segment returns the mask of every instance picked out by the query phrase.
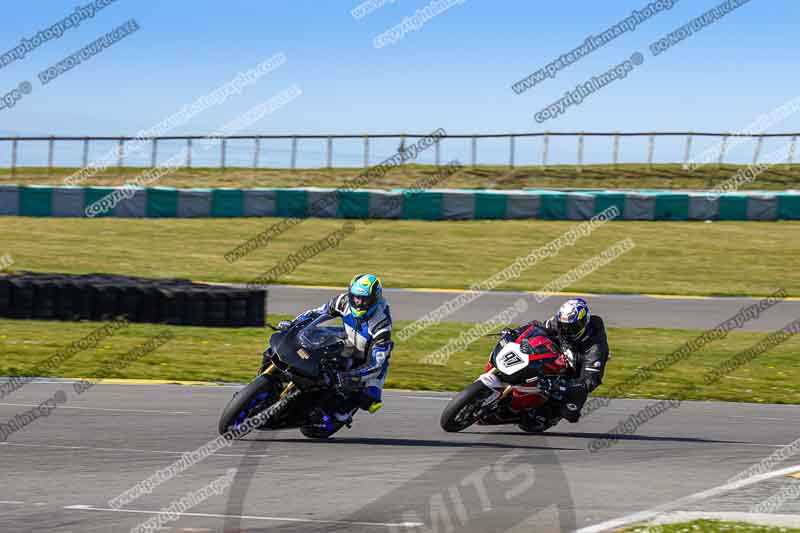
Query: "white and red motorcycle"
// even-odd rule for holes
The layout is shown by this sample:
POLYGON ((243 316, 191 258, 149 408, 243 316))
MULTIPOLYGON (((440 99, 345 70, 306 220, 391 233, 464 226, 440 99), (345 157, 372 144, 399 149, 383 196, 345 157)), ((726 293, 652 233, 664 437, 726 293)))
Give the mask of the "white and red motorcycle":
POLYGON ((447 432, 458 432, 476 423, 483 425, 517 424, 525 431, 539 433, 556 425, 560 420, 559 410, 554 408, 556 402, 560 397, 562 379, 575 368, 574 357, 568 349, 563 354, 554 342, 536 325, 529 327, 512 342, 502 337, 493 350, 485 373, 454 397, 445 408, 441 416, 441 427, 447 432))

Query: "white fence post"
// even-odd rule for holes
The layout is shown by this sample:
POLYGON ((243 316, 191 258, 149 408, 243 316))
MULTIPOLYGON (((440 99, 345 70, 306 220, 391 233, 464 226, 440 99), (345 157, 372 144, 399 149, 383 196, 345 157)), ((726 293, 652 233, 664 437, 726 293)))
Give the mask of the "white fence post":
POLYGON ((369 167, 369 136, 365 134, 364 138, 363 149, 363 165, 365 169, 369 167))
POLYGON ((717 169, 721 168, 724 162, 724 159, 727 148, 727 144, 729 136, 728 135, 724 135, 721 142, 719 154, 717 164, 717 169))
POLYGON ((257 137, 255 140, 254 149, 254 155, 253 168, 255 169, 259 168, 260 153, 261 149, 260 138, 257 137))
POLYGON ((755 165, 757 164, 759 158, 763 143, 763 136, 759 136, 756 145, 754 152, 752 164, 755 165))
POLYGON ((82 168, 87 168, 88 166, 89 148, 89 138, 84 136, 83 143, 82 166, 82 168))
POLYGON ((476 167, 477 163, 477 137, 473 136, 471 140, 471 164, 473 168, 476 167))
POLYGON ((124 138, 120 137, 118 141, 118 159, 117 163, 118 165, 118 169, 122 167, 124 163, 124 138))
POLYGON ((187 141, 186 162, 186 167, 188 168, 192 168, 192 140, 190 137, 187 141))
POLYGON ((690 132, 687 136, 686 141, 683 162, 683 168, 688 170, 688 165, 691 153, 692 139, 692 133, 690 132))
POLYGON ((549 151, 549 133, 545 132, 543 136, 542 159, 542 167, 546 169, 548 159, 549 151))
POLYGON ((11 165, 12 177, 16 175, 17 162, 18 154, 18 138, 14 138, 12 141, 11 150, 11 165))
POLYGON ((437 137, 435 140, 435 166, 438 167, 440 166, 441 156, 441 150, 440 145, 441 137, 437 137))
POLYGON ((406 145, 406 135, 404 134, 399 138, 401 139, 397 151, 401 158, 400 165, 404 165, 406 162, 406 154, 407 150, 406 145))
POLYGON ((508 137, 510 142, 509 149, 510 150, 509 157, 509 165, 512 170, 515 166, 515 137, 516 136, 512 135, 508 137))
POLYGON ((651 170, 652 168, 654 156, 655 137, 655 133, 651 133, 649 137, 648 146, 648 160, 647 164, 648 170, 651 170))
POLYGON ((578 142, 577 163, 577 167, 576 171, 580 174, 583 170, 584 152, 584 133, 580 132, 578 135, 578 142))
POLYGON ((788 166, 790 171, 793 169, 796 146, 797 136, 793 136, 791 142, 789 150, 788 161, 788 166))
POLYGON ((151 167, 155 168, 157 165, 157 159, 158 141, 157 137, 152 139, 151 163, 151 167))
POLYGON ((54 137, 55 136, 51 135, 48 141, 48 176, 52 173, 54 162, 54 137))
POLYGON ((297 154, 297 137, 293 135, 291 146, 291 157, 290 168, 295 171, 296 168, 297 154))
POLYGON ((327 158, 326 165, 328 169, 332 168, 332 157, 333 141, 332 137, 329 136, 327 139, 327 158))
POLYGON ((616 169, 618 165, 619 155, 619 134, 615 132, 613 139, 613 168, 616 169))

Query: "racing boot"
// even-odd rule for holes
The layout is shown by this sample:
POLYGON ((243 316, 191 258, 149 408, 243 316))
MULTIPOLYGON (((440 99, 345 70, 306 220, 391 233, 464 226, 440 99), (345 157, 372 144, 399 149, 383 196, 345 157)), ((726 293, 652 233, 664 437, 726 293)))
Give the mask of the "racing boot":
POLYGON ((349 424, 352 420, 352 416, 346 415, 342 421, 342 414, 327 415, 322 409, 316 408, 309 416, 307 423, 300 428, 302 434, 309 438, 327 438, 335 433, 344 426, 349 424))
POLYGON ((553 413, 552 407, 546 404, 544 406, 528 411, 522 413, 518 427, 524 431, 530 433, 541 433, 554 426, 558 423, 559 417, 553 413))

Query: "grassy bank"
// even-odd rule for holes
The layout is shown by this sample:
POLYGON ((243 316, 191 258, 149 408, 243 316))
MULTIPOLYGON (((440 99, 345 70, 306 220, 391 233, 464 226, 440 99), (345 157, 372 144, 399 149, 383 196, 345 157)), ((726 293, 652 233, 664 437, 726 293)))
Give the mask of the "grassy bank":
MULTIPOLYGON (((612 222, 539 263, 496 288, 503 290, 536 290, 626 237, 633 239, 636 248, 566 288, 571 291, 603 293, 655 293, 701 295, 766 295, 783 286, 792 295, 800 295, 800 278, 797 274, 796 258, 800 256, 800 222, 722 222, 709 224, 689 222, 612 222)), ((223 257, 226 252, 273 225, 279 219, 65 219, 5 217, 0 235, 0 255, 8 253, 16 260, 11 269, 76 273, 100 272, 225 282, 246 282, 275 266, 288 256, 342 228, 343 220, 307 219, 240 260, 229 264, 223 257)), ((372 271, 379 274, 387 287, 463 288, 485 279, 566 232, 577 223, 566 221, 482 221, 438 222, 376 220, 367 226, 357 221, 355 233, 278 278, 277 283, 342 286, 355 272, 372 271)))
MULTIPOLYGON (((683 169, 680 164, 655 164, 650 167, 642 164, 586 165, 578 172, 575 165, 527 166, 512 169, 506 166, 481 166, 473 168, 465 164, 465 168, 440 185, 444 188, 482 188, 505 189, 540 188, 635 188, 658 189, 710 189, 731 177, 744 166, 724 165, 719 168, 715 164, 705 165, 691 172, 683 169)), ((235 187, 242 188, 265 187, 338 187, 361 172, 361 168, 301 169, 293 171, 288 169, 212 168, 177 169, 162 178, 156 185, 174 187, 235 187)), ((64 178, 74 173, 76 168, 58 168, 22 167, 12 176, 10 169, 0 169, 0 182, 28 185, 62 185, 64 178)), ((385 189, 410 186, 424 177, 435 173, 435 166, 410 164, 399 168, 395 168, 369 183, 369 188, 385 189)), ((791 169, 783 165, 776 165, 759 175, 757 180, 743 185, 742 189, 782 190, 800 187, 800 168, 791 169)), ((127 179, 132 179, 148 169, 131 167, 111 167, 85 181, 83 185, 113 186, 122 184, 127 179)))
POLYGON ((631 528, 625 529, 623 533, 800 533, 800 529, 759 525, 741 522, 726 522, 714 520, 696 520, 690 522, 667 524, 656 526, 638 526, 631 528))
MULTIPOLYGON (((67 377, 92 377, 104 363, 112 361, 168 327, 176 337, 155 352, 106 377, 122 378, 249 382, 258 368, 262 351, 268 341, 270 331, 261 328, 225 329, 133 324, 101 342, 97 348, 79 353, 48 375, 67 377)), ((625 393, 625 397, 666 398, 690 385, 698 385, 690 399, 800 404, 800 390, 795 385, 800 379, 800 365, 796 365, 796 355, 800 347, 800 339, 793 338, 735 371, 712 387, 703 387, 703 374, 738 352, 760 340, 765 334, 736 331, 724 339, 712 342, 691 357, 625 393)), ((460 390, 482 372, 493 342, 491 338, 482 338, 470 346, 467 351, 450 358, 445 365, 430 365, 419 362, 423 357, 440 348, 470 325, 455 323, 442 323, 404 343, 398 342, 393 353, 387 387, 427 390, 460 390)), ((71 323, 36 321, 0 320, 0 375, 22 375, 61 348, 91 332, 100 323, 71 323)), ((636 369, 667 355, 700 332, 683 330, 611 328, 609 334, 612 356, 603 386, 595 392, 600 395, 633 374, 636 369)), ((396 322, 395 329, 403 328, 404 322, 396 322)), ((274 321, 283 317, 271 316, 274 321)))

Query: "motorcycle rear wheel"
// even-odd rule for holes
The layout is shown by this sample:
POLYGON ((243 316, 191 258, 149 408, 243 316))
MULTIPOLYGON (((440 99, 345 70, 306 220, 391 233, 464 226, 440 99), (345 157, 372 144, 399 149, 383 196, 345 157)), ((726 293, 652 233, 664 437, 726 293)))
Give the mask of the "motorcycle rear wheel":
POLYGON ((457 432, 466 429, 477 421, 481 405, 493 391, 487 387, 480 381, 476 381, 456 395, 447 405, 441 415, 440 422, 442 429, 448 432, 457 432))

